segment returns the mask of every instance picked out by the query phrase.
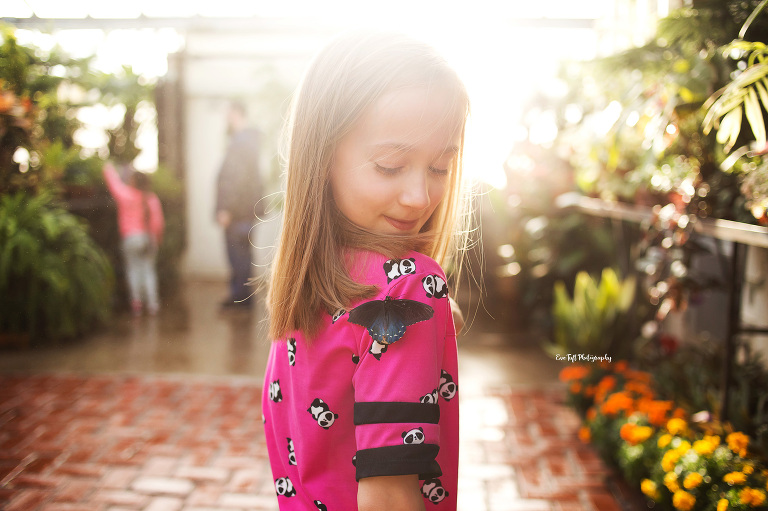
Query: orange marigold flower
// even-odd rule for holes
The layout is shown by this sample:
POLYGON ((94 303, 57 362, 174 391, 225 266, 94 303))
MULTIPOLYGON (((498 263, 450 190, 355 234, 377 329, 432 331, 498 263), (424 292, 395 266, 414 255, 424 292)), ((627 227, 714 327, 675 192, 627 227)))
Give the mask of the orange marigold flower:
POLYGON ((675 450, 671 450, 666 452, 662 458, 661 464, 663 469, 667 472, 669 472, 674 469, 674 468, 681 456, 681 454, 675 450))
POLYGON ((690 511, 696 503, 696 498, 689 493, 683 490, 679 490, 673 493, 673 506, 677 509, 681 511, 690 511))
POLYGON ((621 373, 627 370, 628 368, 628 362, 624 360, 620 360, 622 361, 618 361, 614 364, 614 368, 615 372, 617 372, 621 373))
POLYGON ((596 388, 593 386, 587 386, 584 393, 586 397, 594 397, 596 392, 596 388))
POLYGON ((667 421, 666 429, 673 435, 677 435, 685 432, 687 428, 687 423, 683 419, 679 418, 674 418, 667 421))
POLYGON ((582 388, 582 384, 579 382, 572 382, 569 387, 569 391, 573 394, 578 394, 581 392, 582 388))
POLYGON ((628 412, 633 409, 634 399, 624 392, 617 392, 610 395, 601 406, 601 410, 605 415, 614 416, 618 415, 621 412, 628 412))
POLYGON ((684 409, 678 407, 674 410, 673 414, 672 414, 674 418, 683 419, 685 419, 688 415, 684 409))
POLYGON ((766 494, 762 490, 750 488, 743 488, 739 494, 739 497, 742 504, 747 505, 751 507, 758 507, 762 505, 766 500, 766 494))
POLYGON ((657 486, 655 482, 649 479, 644 479, 641 483, 641 490, 643 494, 654 500, 658 500, 660 496, 657 486))
POLYGON ((665 486, 669 489, 669 491, 673 493, 679 490, 680 488, 678 481, 677 473, 669 471, 665 474, 664 478, 664 482, 665 486))
POLYGON ((596 397, 600 400, 604 399, 608 393, 616 387, 616 378, 611 375, 607 375, 600 380, 596 386, 596 397))
POLYGON ((644 383, 635 381, 628 381, 624 386, 624 390, 630 392, 634 393, 639 397, 652 398, 653 394, 649 386, 644 383))
POLYGON ((621 438, 631 445, 637 445, 647 440, 653 433, 652 427, 644 426, 640 426, 630 423, 626 423, 621 427, 620 432, 621 438))
POLYGON ((747 475, 751 475, 754 471, 754 467, 751 465, 747 464, 742 468, 742 472, 747 475))
POLYGON ((578 436, 580 440, 584 443, 589 443, 591 440, 591 432, 588 426, 583 426, 579 429, 578 434, 578 436))
POLYGON ((749 437, 741 432, 735 432, 730 434, 726 437, 726 441, 730 449, 735 453, 742 457, 746 456, 747 450, 749 443, 749 437))
POLYGON ((589 374, 589 369, 585 366, 576 364, 565 367, 559 374, 559 380, 565 382, 573 380, 581 380, 589 374))
POLYGON ((717 506, 717 511, 725 511, 727 510, 729 505, 729 501, 727 499, 723 498, 718 501, 717 506))
POLYGON ((703 479, 702 475, 697 472, 693 472, 688 474, 684 479, 683 484, 684 488, 689 489, 694 489, 702 483, 703 479))
POLYGON ((650 423, 657 427, 662 427, 667 424, 669 414, 673 407, 672 401, 648 400, 643 402, 643 407, 640 411, 646 414, 650 423))
POLYGON ((587 420, 591 421, 595 419, 597 416, 597 410, 593 407, 592 407, 587 410, 586 416, 587 420))
POLYGON ((625 371, 625 376, 627 379, 637 381, 650 385, 652 378, 651 374, 647 372, 643 371, 631 370, 625 371))
POLYGON ((732 486, 737 485, 744 484, 747 478, 745 474, 741 472, 730 472, 723 477, 724 482, 732 486))
POLYGON ((659 437, 659 438, 657 442, 657 446, 662 449, 668 446, 672 439, 672 436, 669 434, 664 434, 659 437))

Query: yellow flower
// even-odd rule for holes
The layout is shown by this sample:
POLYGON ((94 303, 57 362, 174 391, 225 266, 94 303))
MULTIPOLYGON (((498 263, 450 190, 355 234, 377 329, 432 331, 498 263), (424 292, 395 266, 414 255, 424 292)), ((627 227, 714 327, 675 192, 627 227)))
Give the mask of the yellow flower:
POLYGON ((641 492, 653 500, 657 500, 660 496, 655 482, 649 479, 644 479, 641 483, 641 492))
POLYGON ((746 475, 741 472, 732 472, 727 474, 723 478, 724 482, 732 486, 735 485, 744 484, 746 481, 746 475))
POLYGON ((681 455, 681 456, 687 453, 692 447, 689 441, 682 441, 679 446, 674 449, 681 455))
POLYGON ((679 490, 674 492, 673 497, 673 506, 677 509, 681 511, 688 511, 693 508, 696 502, 696 498, 689 493, 683 490, 679 490))
POLYGON ((730 434, 726 437, 726 441, 730 449, 735 453, 742 457, 746 456, 747 450, 749 443, 749 437, 741 432, 735 432, 730 434))
POLYGON ((741 490, 739 495, 741 503, 753 507, 758 507, 762 505, 766 500, 766 496, 764 492, 758 489, 749 488, 745 488, 741 490))
POLYGON ((668 434, 664 434, 659 437, 659 438, 657 442, 658 447, 661 448, 665 448, 671 442, 672 438, 672 436, 668 434))
POLYGON ((673 472, 667 472, 664 477, 664 485, 668 488, 670 492, 674 493, 680 489, 677 478, 677 474, 673 472))
POLYGON ((727 511, 729 505, 729 501, 727 499, 723 498, 718 501, 717 506, 717 510, 715 511, 727 511))
POLYGON ((664 454, 661 463, 663 469, 667 472, 673 470, 680 457, 680 453, 675 450, 670 450, 664 454))
POLYGON ((747 475, 751 475, 754 471, 754 467, 751 465, 746 465, 742 468, 742 472, 747 475))
POLYGON ((717 447, 720 443, 720 436, 713 436, 705 435, 703 439, 695 441, 693 444, 693 449, 700 455, 707 455, 712 454, 717 447))
POLYGON ((677 435, 686 431, 687 426, 686 422, 682 419, 678 418, 673 418, 668 421, 666 428, 672 435, 677 435))
POLYGON ((694 472, 689 474, 684 478, 683 485, 686 489, 693 489, 699 486, 703 480, 703 477, 698 472, 694 472))

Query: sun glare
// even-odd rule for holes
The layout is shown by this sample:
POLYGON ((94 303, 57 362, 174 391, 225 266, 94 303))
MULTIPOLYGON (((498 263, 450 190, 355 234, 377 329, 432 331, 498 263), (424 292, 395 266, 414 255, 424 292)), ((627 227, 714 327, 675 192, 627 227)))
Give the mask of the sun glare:
MULTIPOLYGON (((392 0, 385 9, 371 10, 360 3, 347 0, 331 0, 329 5, 308 0, 297 0, 264 4, 246 3, 236 0, 224 0, 214 3, 197 1, 147 0, 131 3, 113 1, 73 0, 63 3, 58 0, 8 0, 5 10, 11 15, 30 16, 32 10, 40 17, 75 18, 89 16, 96 18, 129 18, 142 14, 149 17, 222 16, 251 16, 314 19, 321 25, 343 28, 366 26, 402 31, 431 42, 443 52, 459 71, 469 90, 472 111, 466 137, 465 168, 471 179, 501 188, 507 183, 503 167, 511 149, 522 137, 552 139, 556 133, 554 125, 544 114, 535 125, 525 126, 520 118, 526 100, 552 79, 561 60, 589 58, 594 55, 597 42, 593 31, 570 28, 532 28, 511 21, 522 18, 545 19, 553 12, 564 18, 598 18, 604 0, 578 2, 578 10, 569 0, 554 0, 546 5, 516 0, 501 3, 482 0, 473 3, 392 0)), ((19 30, 19 38, 44 47, 58 43, 74 56, 96 55, 94 66, 105 72, 117 72, 126 64, 138 74, 153 78, 163 76, 167 71, 167 55, 183 48, 183 37, 173 29, 137 29, 133 30, 60 30, 54 36, 19 30)), ((92 132, 86 138, 95 143, 99 138, 92 132)))

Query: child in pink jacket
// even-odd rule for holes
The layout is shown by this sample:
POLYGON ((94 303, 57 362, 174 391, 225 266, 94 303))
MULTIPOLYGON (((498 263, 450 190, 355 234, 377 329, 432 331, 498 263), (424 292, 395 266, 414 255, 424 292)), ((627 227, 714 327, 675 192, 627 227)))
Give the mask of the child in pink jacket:
POLYGON ((133 314, 137 316, 141 314, 145 305, 148 313, 154 315, 159 309, 156 263, 157 252, 161 242, 164 229, 164 218, 160 200, 150 189, 149 177, 145 174, 134 170, 130 175, 128 184, 124 183, 111 163, 107 163, 103 169, 106 184, 117 205, 117 217, 119 230, 121 237, 121 245, 133 314))

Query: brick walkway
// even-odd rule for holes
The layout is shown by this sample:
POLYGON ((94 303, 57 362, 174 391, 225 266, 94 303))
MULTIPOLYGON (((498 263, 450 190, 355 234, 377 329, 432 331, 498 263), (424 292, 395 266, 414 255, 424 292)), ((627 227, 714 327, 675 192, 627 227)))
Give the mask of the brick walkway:
MULTIPOLYGON (((217 511, 274 510, 278 509, 262 435, 259 382, 253 380, 209 377, 36 375, 32 376, 0 376, 0 509, 11 511, 217 511)), ((459 501, 461 511, 617 511, 621 508, 605 483, 609 473, 590 448, 577 440, 578 419, 562 403, 562 389, 553 387, 547 389, 501 388, 462 397, 462 458, 459 501)))

